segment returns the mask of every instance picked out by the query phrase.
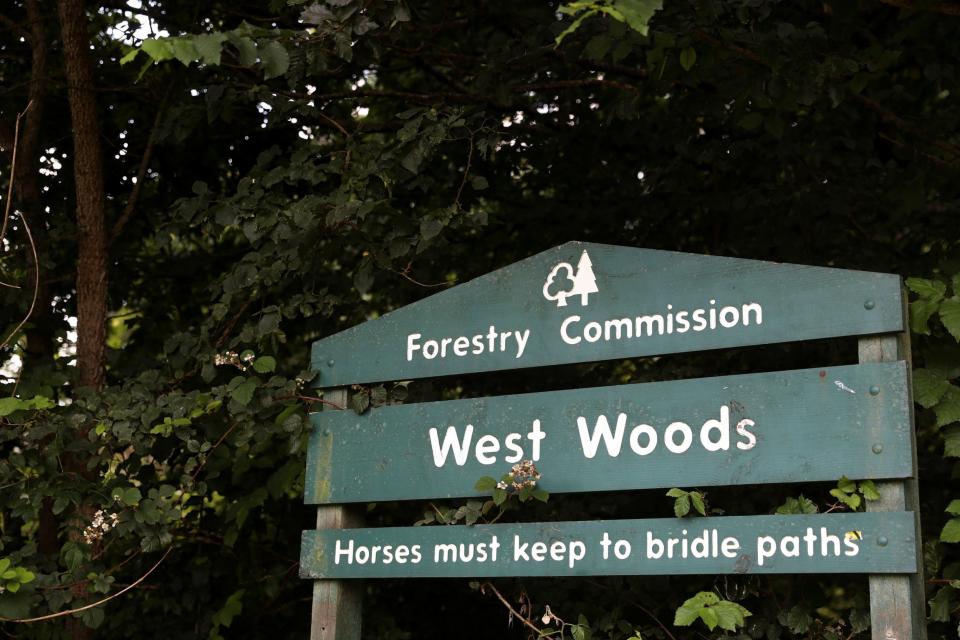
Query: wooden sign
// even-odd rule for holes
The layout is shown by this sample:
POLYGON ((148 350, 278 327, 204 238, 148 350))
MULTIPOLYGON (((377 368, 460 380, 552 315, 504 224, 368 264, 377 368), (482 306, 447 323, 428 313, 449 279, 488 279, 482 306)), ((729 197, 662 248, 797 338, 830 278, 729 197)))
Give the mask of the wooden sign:
POLYGON ((894 362, 754 374, 384 407, 359 415, 351 411, 315 413, 307 465, 305 502, 328 503, 438 498, 478 495, 473 484, 483 475, 499 476, 520 460, 531 459, 543 476, 540 485, 551 493, 675 487, 682 471, 683 486, 703 486, 837 480, 841 474, 860 479, 910 477, 913 467, 910 452, 910 407, 905 363, 894 362))
POLYGON ((312 578, 465 577, 802 573, 911 573, 915 571, 913 515, 905 512, 889 514, 861 513, 795 516, 751 516, 679 519, 657 519, 331 530, 303 532, 300 576, 312 578))
POLYGON ((311 366, 319 373, 318 384, 325 387, 642 356, 853 335, 896 332, 904 329, 899 278, 892 275, 572 242, 547 251, 314 343, 311 366))
POLYGON ((902 290, 899 276, 570 242, 314 343, 311 361, 328 402, 347 406, 348 385, 858 335, 861 364, 854 365, 385 407, 364 414, 326 410, 313 416, 305 491, 307 502, 318 504, 317 530, 303 532, 301 576, 314 579, 312 640, 360 640, 359 578, 721 574, 740 573, 869 573, 873 640, 926 640, 915 455, 902 290), (365 529, 342 503, 475 496, 474 484, 483 475, 498 477, 520 460, 534 460, 542 476, 539 485, 551 493, 766 483, 875 479, 879 500, 867 502, 868 513, 596 521, 365 529))

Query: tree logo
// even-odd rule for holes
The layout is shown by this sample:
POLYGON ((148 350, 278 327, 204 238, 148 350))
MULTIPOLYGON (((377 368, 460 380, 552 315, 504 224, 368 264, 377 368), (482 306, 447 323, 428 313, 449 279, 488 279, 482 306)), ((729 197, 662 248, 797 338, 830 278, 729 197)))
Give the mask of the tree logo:
POLYGON ((581 306, 587 306, 589 294, 598 292, 595 275, 592 269, 592 263, 586 250, 584 250, 577 265, 576 270, 568 263, 562 262, 554 266, 548 275, 542 290, 544 298, 551 301, 556 301, 559 308, 567 305, 566 298, 570 296, 580 295, 581 306), (573 285, 568 289, 560 288, 563 279, 573 285), (567 272, 561 279, 561 283, 556 282, 561 271, 567 272))

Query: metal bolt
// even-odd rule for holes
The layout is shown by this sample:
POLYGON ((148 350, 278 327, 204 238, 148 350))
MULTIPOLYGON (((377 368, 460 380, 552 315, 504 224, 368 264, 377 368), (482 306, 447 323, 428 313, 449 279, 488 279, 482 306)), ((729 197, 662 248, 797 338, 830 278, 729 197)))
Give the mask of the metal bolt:
POLYGON ((332 359, 331 359, 327 361, 328 368, 329 367, 333 367, 335 363, 336 362, 332 359))
POLYGON ((885 536, 880 536, 877 538, 877 542, 878 546, 883 547, 887 546, 889 541, 887 537, 885 536))
POLYGON ((877 454, 881 454, 884 448, 882 443, 875 443, 872 447, 872 449, 873 453, 877 454))
POLYGON ((875 385, 874 385, 870 387, 869 392, 871 395, 875 396, 879 394, 880 390, 879 386, 875 385))
POLYGON ((874 309, 876 303, 872 300, 866 300, 864 303, 864 307, 866 310, 870 310, 874 309))
POLYGON ((329 436, 331 435, 331 431, 328 429, 326 430, 324 430, 323 435, 325 436, 329 436))

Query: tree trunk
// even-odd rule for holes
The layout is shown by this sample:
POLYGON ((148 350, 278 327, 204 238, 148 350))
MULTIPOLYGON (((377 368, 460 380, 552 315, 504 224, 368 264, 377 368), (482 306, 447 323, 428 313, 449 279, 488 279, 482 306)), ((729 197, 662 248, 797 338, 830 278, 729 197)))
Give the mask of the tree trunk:
MULTIPOLYGON (((104 386, 105 342, 107 311, 107 243, 105 220, 105 201, 102 160, 87 20, 82 0, 58 0, 58 9, 65 60, 65 75, 72 123, 74 148, 73 153, 76 195, 77 243, 78 256, 76 282, 77 304, 77 352, 78 386, 99 390, 104 386)), ((89 498, 83 501, 73 516, 75 522, 70 535, 71 539, 79 539, 79 532, 89 522, 95 507, 89 498)), ((90 631, 78 620, 70 619, 67 624, 68 633, 75 640, 84 640, 91 637, 90 631)), ((66 469, 84 477, 88 474, 82 461, 71 456, 63 462, 66 469)), ((79 585, 73 593, 78 597, 86 596, 85 589, 79 585)), ((90 426, 83 426, 77 435, 84 438, 90 426)))
POLYGON ((77 362, 80 386, 101 389, 104 383, 105 337, 107 309, 107 245, 105 227, 105 204, 102 160, 94 89, 93 70, 89 47, 88 24, 82 0, 57 0, 65 61, 65 72, 73 132, 74 148, 73 154, 77 207, 78 255, 76 284, 77 296, 77 362))

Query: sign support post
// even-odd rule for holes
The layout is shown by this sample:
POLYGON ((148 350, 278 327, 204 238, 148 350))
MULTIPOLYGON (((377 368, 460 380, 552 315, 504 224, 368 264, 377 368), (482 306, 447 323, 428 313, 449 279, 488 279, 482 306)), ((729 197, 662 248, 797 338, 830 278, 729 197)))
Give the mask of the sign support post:
MULTIPOLYGON (((872 640, 926 640, 925 600, 919 516, 919 497, 916 477, 903 480, 876 482, 881 499, 867 502, 867 510, 874 512, 913 511, 914 518, 917 564, 917 573, 905 575, 870 575, 869 582, 872 640)), ((877 336, 860 339, 858 345, 859 363, 892 362, 902 358, 907 361, 908 389, 912 425, 912 386, 909 382, 911 368, 909 332, 905 330, 899 334, 877 336)), ((911 437, 913 468, 917 470, 917 456, 915 439, 911 437)))
MULTIPOLYGON (((359 640, 361 636, 362 584, 358 581, 321 580, 314 582, 312 607, 310 640, 359 640)), ((317 519, 316 526, 318 530, 362 527, 362 518, 355 505, 319 505, 317 509, 317 519)), ((323 396, 330 403, 325 410, 330 411, 338 407, 346 411, 349 399, 347 388, 335 388, 324 391, 323 396)))

